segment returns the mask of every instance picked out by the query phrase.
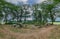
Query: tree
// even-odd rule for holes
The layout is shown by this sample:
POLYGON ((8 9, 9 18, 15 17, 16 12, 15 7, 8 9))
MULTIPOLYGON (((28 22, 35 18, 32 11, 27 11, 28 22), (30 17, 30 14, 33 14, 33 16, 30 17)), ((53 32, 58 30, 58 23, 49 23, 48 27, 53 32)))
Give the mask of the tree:
POLYGON ((24 23, 26 23, 28 17, 30 17, 29 14, 30 14, 29 9, 29 5, 23 5, 23 8, 24 12, 23 13, 24 23))
POLYGON ((53 23, 55 20, 54 15, 55 17, 55 14, 53 10, 55 8, 55 4, 53 2, 51 3, 50 1, 46 1, 41 4, 42 6, 41 7, 43 8, 43 12, 45 12, 46 16, 44 17, 49 18, 50 18, 52 22, 52 26, 53 24, 53 23))
MULTIPOLYGON (((16 6, 17 5, 11 4, 12 3, 6 2, 5 0, 2 0, 0 1, 0 12, 1 12, 1 15, 0 15, 1 17, 4 16, 2 15, 3 14, 3 11, 6 14, 4 15, 5 16, 5 21, 7 23, 7 20, 9 20, 7 18, 8 17, 8 14, 12 14, 13 15, 13 18, 12 19, 14 19, 16 17, 16 14, 18 12, 17 10, 18 10, 19 6, 16 6), (2 16, 1 15, 2 15, 2 16)), ((18 17, 17 17, 18 18, 18 17)), ((3 19, 4 19, 4 18, 3 19)))
POLYGON ((42 11, 41 12, 39 4, 35 4, 37 5, 33 5, 33 13, 34 19, 36 22, 36 24, 40 25, 44 24, 42 23, 43 21, 42 22, 43 18, 42 11))

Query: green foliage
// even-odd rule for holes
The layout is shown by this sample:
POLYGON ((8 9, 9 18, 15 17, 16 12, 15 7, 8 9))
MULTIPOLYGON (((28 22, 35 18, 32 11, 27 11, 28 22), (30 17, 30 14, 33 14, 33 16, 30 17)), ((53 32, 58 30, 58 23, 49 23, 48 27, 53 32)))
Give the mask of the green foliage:
POLYGON ((11 21, 15 21, 16 18, 16 22, 24 23, 25 25, 25 23, 29 24, 33 24, 31 23, 35 24, 33 23, 40 25, 46 25, 44 24, 48 23, 48 19, 50 19, 52 21, 52 25, 55 20, 55 13, 56 11, 52 9, 55 9, 58 3, 59 5, 60 1, 59 0, 55 0, 51 1, 51 0, 44 1, 40 4, 36 4, 31 6, 27 5, 28 4, 18 6, 17 4, 17 6, 11 3, 4 1, 6 0, 1 0, 0 3, 1 1, 0 6, 0 15, 1 21, 3 18, 5 22, 9 24, 9 23, 7 22, 13 20, 11 21), (32 16, 33 16, 35 22, 33 22, 33 21, 29 23, 28 21, 27 23, 27 18, 31 17, 32 16), (30 14, 29 8, 31 8, 33 12, 32 13, 33 15, 30 16, 29 14, 30 14), (8 16, 9 14, 12 18, 9 20, 8 20, 8 16), (4 11, 4 15, 3 13, 4 11), (22 20, 23 19, 25 20, 22 20))

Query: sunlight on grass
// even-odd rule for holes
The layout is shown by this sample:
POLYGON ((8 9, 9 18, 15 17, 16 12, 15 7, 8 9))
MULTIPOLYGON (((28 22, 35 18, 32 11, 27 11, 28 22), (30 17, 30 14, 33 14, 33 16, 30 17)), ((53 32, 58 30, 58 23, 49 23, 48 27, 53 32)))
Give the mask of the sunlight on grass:
MULTIPOLYGON (((60 22, 53 22, 54 25, 55 24, 60 25, 60 22)), ((51 23, 52 23, 52 22, 48 22, 51 23)))
POLYGON ((60 24, 60 22, 54 22, 54 24, 60 24))

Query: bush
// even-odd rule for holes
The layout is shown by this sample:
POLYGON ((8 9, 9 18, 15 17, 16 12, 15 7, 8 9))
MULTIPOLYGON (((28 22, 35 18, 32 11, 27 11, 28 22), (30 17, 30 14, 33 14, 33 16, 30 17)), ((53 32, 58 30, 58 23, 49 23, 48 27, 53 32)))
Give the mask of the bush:
POLYGON ((17 28, 22 28, 23 26, 23 24, 19 23, 15 24, 12 25, 17 28))

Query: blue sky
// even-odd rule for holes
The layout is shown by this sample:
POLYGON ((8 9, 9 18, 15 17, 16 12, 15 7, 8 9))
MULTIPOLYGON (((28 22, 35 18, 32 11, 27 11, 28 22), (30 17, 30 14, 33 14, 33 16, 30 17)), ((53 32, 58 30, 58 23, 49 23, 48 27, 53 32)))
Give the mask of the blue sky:
POLYGON ((23 2, 25 4, 31 4, 40 3, 46 0, 6 0, 9 2, 16 4, 18 4, 18 2, 23 2))

